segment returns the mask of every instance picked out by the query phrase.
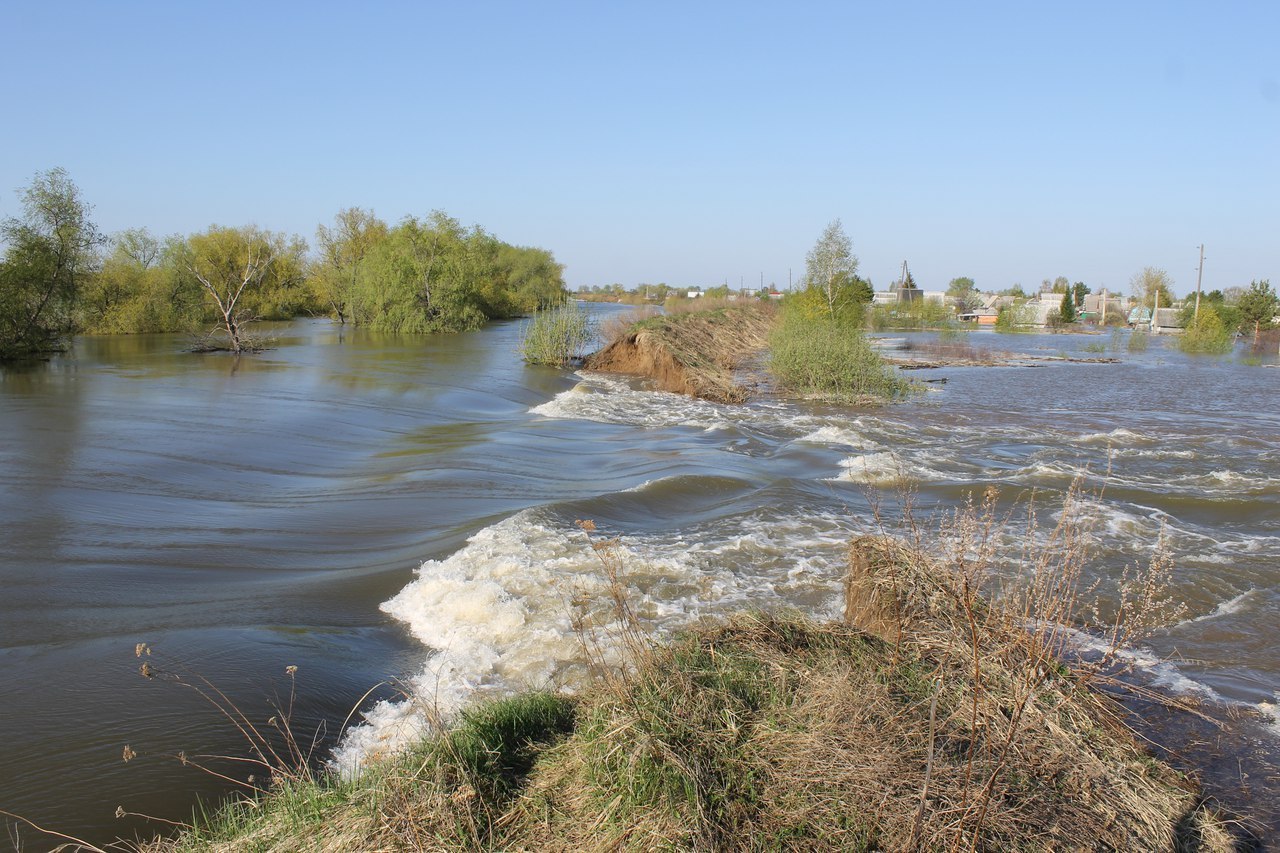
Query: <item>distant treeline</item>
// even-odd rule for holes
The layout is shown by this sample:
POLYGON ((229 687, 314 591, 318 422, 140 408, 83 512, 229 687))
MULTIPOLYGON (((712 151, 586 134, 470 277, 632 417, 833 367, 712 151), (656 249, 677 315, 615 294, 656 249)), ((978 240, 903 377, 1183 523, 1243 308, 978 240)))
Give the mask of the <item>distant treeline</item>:
POLYGON ((229 349, 241 350, 244 325, 254 320, 281 320, 303 315, 322 316, 383 331, 410 333, 445 332, 473 329, 491 319, 514 317, 565 301, 562 267, 548 250, 507 244, 478 226, 466 227, 439 210, 422 219, 407 217, 393 227, 362 208, 347 208, 317 230, 314 254, 303 238, 252 227, 215 227, 187 236, 156 237, 144 229, 128 230, 108 239, 89 220, 89 207, 64 171, 59 169, 39 174, 22 194, 23 217, 6 219, 0 227, 5 252, 0 260, 0 359, 55 350, 70 333, 132 333, 217 330, 229 349))

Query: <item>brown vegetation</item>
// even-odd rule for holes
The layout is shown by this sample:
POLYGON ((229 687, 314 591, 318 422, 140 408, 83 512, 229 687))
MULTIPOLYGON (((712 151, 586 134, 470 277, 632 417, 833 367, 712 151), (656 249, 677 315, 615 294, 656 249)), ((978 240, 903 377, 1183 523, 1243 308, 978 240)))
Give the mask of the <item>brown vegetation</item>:
POLYGON ((733 370, 764 348, 773 316, 770 306, 757 303, 728 304, 723 307, 699 306, 706 310, 643 319, 622 329, 600 351, 586 358, 585 366, 590 369, 646 377, 660 390, 682 393, 719 402, 740 402, 746 398, 746 391, 734 379, 733 370))

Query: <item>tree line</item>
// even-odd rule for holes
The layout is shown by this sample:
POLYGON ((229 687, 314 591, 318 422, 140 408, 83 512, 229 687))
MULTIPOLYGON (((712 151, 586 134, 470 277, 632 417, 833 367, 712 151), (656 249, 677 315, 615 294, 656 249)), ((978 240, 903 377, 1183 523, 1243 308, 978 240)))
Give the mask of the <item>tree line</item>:
POLYGON ((160 238, 143 229, 130 229, 107 239, 90 220, 91 207, 63 169, 40 172, 20 194, 22 214, 0 222, 0 359, 22 358, 59 349, 73 333, 200 332, 206 348, 239 351, 254 348, 247 328, 253 321, 290 319, 301 315, 330 316, 340 323, 399 333, 453 332, 477 328, 488 320, 515 317, 565 301, 562 267, 548 250, 505 243, 478 226, 467 227, 441 211, 388 224, 362 208, 347 208, 317 230, 314 254, 304 238, 251 226, 214 226, 192 235, 160 238))

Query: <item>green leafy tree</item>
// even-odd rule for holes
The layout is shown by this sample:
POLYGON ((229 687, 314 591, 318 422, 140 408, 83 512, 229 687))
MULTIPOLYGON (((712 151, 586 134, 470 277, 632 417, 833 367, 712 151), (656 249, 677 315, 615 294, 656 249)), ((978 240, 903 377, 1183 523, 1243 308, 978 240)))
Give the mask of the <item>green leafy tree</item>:
POLYGON ((968 277, 958 277, 951 280, 947 289, 947 295, 956 307, 959 313, 967 313, 975 310, 982 305, 981 295, 977 289, 973 279, 968 277))
POLYGON ((345 324, 351 312, 351 302, 364 261, 374 246, 387 237, 387 224, 370 212, 354 206, 337 212, 332 227, 323 225, 317 227, 316 237, 319 260, 312 272, 310 283, 318 301, 328 309, 341 324, 345 324))
POLYGON ((995 327, 996 331, 1008 333, 1024 332, 1030 329, 1034 320, 1034 312, 1021 301, 1015 301, 1014 303, 1005 305, 999 308, 995 327))
POLYGON ((839 279, 838 286, 842 291, 845 297, 853 304, 861 306, 871 303, 874 298, 874 291, 872 283, 868 280, 854 274, 846 274, 839 279))
POLYGON ((86 285, 81 300, 84 330, 96 333, 121 333, 128 334, 190 330, 197 328, 205 316, 204 297, 196 281, 190 275, 183 275, 172 261, 176 239, 165 245, 144 229, 133 229, 115 235, 112 252, 103 262, 100 270, 86 285))
POLYGON ((89 217, 90 207, 83 200, 78 188, 63 169, 57 168, 37 174, 21 194, 23 218, 7 218, 0 225, 0 236, 6 247, 0 266, 0 359, 21 358, 57 349, 74 329, 77 298, 97 263, 101 236, 89 217))
MULTIPOLYGON (((1241 324, 1240 312, 1236 306, 1227 304, 1223 291, 1216 289, 1203 294, 1201 298, 1201 311, 1207 305, 1212 306, 1228 333, 1235 335, 1241 324)), ((1194 299, 1187 299, 1179 314, 1179 324, 1184 330, 1191 327, 1196 317, 1195 303, 1194 299)))
POLYGON ((1157 307, 1172 307, 1175 300, 1172 290, 1172 280, 1167 272, 1162 269, 1151 267, 1146 267, 1140 272, 1134 275, 1130 282, 1133 296, 1140 304, 1149 309, 1157 307))
POLYGON ((511 294, 509 303, 511 314, 494 316, 511 316, 526 314, 562 304, 568 296, 563 279, 563 266, 557 262, 550 251, 536 247, 516 246, 503 243, 498 252, 498 267, 497 274, 500 284, 511 294))
MULTIPOLYGON (((491 318, 515 317, 562 303, 566 297, 561 266, 547 250, 509 245, 478 227, 467 228, 440 210, 422 220, 408 216, 373 248, 363 265, 352 295, 352 318, 355 323, 393 332, 408 333, 450 332, 477 328, 491 318)), ((625 293, 621 284, 608 287, 592 286, 592 294, 625 293)))
POLYGON ((1275 324, 1275 319, 1280 310, 1276 292, 1272 288, 1268 280, 1252 281, 1249 289, 1240 296, 1236 303, 1242 328, 1252 329, 1256 346, 1262 331, 1272 328, 1275 324))
POLYGON ((855 302, 853 295, 846 285, 850 284, 857 270, 858 259, 852 252, 851 242, 843 229, 841 221, 837 218, 829 223, 806 257, 806 279, 808 288, 818 291, 825 303, 828 316, 834 319, 847 307, 855 302))

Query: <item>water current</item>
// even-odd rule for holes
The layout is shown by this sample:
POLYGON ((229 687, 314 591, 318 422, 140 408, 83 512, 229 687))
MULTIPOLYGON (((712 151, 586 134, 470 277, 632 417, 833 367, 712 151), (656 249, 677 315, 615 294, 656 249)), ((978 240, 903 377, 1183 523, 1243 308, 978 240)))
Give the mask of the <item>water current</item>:
MULTIPOLYGON (((1193 735, 1168 724, 1168 744, 1229 798, 1275 827, 1280 714, 1280 372, 1274 359, 1187 357, 1159 337, 1143 352, 1129 352, 1121 336, 971 334, 969 344, 1036 355, 1026 366, 923 370, 929 391, 886 409, 821 406, 769 398, 731 407, 650 391, 619 377, 527 367, 518 358, 519 323, 495 324, 477 333, 429 338, 382 337, 316 320, 278 326, 275 348, 256 356, 191 355, 180 336, 86 337, 48 363, 0 372, 0 810, 97 842, 164 827, 115 810, 185 820, 197 799, 224 795, 227 784, 175 759, 176 754, 244 754, 238 734, 198 693, 166 678, 142 679, 134 646, 149 643, 155 669, 207 680, 263 725, 296 686, 294 729, 341 767, 352 767, 479 695, 574 682, 582 664, 569 604, 602 596, 600 563, 576 520, 593 518, 603 536, 619 537, 636 608, 659 632, 745 608, 797 607, 818 616, 837 616, 844 546, 902 503, 901 479, 912 481, 917 516, 954 506, 994 485, 1007 508, 1036 504, 1040 538, 1055 523, 1064 492, 1079 478, 1089 493, 1079 511, 1091 521, 1089 576, 1107 602, 1126 565, 1143 564, 1162 546, 1173 560, 1172 591, 1187 612, 1129 652, 1138 679, 1173 694, 1196 697, 1229 725, 1193 735), (1065 356, 1116 357, 1119 363, 1063 362, 1065 356), (336 734, 357 702, 362 708, 340 743, 336 734)), ((40 850, 58 842, 22 831, 23 850, 40 850)))

